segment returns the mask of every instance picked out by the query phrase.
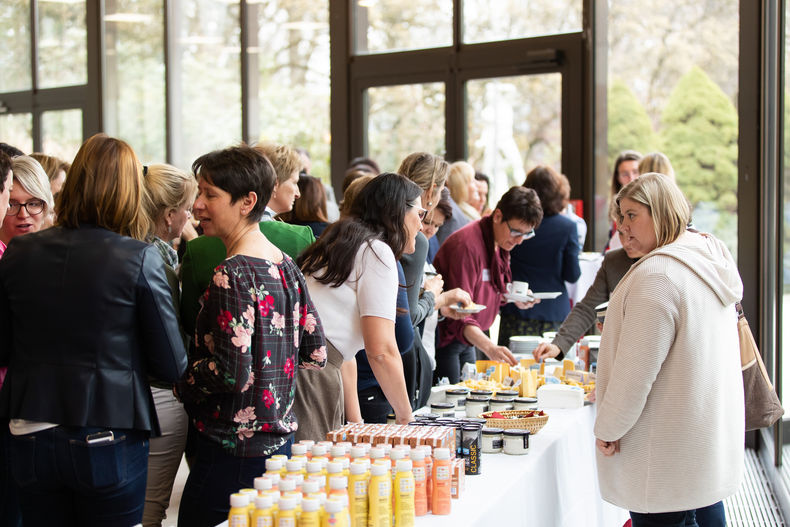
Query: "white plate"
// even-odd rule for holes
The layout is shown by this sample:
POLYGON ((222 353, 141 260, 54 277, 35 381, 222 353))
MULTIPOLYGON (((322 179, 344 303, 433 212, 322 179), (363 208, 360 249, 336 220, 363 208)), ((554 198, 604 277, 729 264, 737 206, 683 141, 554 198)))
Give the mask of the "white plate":
POLYGON ((527 295, 520 295, 512 293, 505 293, 504 295, 505 299, 509 302, 529 302, 534 300, 534 297, 527 295))
POLYGON ((465 314, 475 314, 480 312, 488 307, 484 305, 474 304, 476 305, 466 308, 464 308, 457 305, 451 305, 450 308, 455 309, 458 313, 465 314))
POLYGON ((560 296, 561 296, 562 292, 533 292, 532 294, 535 298, 542 299, 554 299, 560 296))

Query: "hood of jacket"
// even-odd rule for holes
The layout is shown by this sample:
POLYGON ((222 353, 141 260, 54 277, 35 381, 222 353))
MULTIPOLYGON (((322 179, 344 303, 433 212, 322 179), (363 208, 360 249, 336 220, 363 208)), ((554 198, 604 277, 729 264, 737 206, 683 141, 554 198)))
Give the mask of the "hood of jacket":
POLYGON ((698 276, 711 288, 725 306, 741 300, 743 293, 743 285, 736 265, 731 254, 724 243, 710 234, 699 233, 686 231, 674 242, 655 249, 636 262, 629 271, 629 274, 642 263, 648 259, 659 256, 667 256, 676 260, 698 276))

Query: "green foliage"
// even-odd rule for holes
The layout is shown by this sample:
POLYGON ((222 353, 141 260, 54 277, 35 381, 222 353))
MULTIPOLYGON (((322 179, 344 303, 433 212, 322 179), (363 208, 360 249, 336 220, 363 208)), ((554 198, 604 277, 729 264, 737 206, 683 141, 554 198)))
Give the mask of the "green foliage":
POLYGON ((663 123, 661 134, 664 151, 670 159, 674 167, 678 184, 693 205, 703 202, 713 202, 720 213, 737 213, 737 184, 738 134, 737 111, 732 102, 701 68, 695 66, 680 79, 665 106, 662 119, 663 123))
POLYGON ((614 79, 609 88, 608 99, 608 147, 609 167, 613 166, 616 158, 622 150, 636 150, 643 153, 657 149, 657 139, 652 127, 650 119, 645 109, 630 88, 620 79, 614 79))

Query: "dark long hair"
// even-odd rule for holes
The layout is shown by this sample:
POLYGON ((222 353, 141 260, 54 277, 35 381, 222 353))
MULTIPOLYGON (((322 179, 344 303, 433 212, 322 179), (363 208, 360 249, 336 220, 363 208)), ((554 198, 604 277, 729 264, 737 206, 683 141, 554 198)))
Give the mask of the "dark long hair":
POLYGON ((422 193, 420 187, 402 175, 391 173, 386 173, 373 178, 360 192, 351 205, 349 214, 327 227, 320 238, 300 255, 297 262, 305 275, 311 275, 320 282, 335 287, 342 285, 348 278, 352 271, 356 255, 359 247, 376 239, 384 241, 392 250, 396 260, 400 258, 407 243, 408 233, 405 224, 405 215, 410 203, 419 198, 422 193))

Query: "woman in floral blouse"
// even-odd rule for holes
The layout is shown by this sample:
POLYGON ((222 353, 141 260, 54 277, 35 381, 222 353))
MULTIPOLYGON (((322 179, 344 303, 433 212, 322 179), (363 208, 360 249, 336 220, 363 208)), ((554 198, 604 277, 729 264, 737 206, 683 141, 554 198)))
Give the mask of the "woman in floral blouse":
POLYGON ((217 267, 211 284, 203 296, 185 379, 177 386, 197 434, 196 454, 179 508, 179 526, 214 526, 228 517, 228 495, 240 488, 253 486, 253 479, 265 471, 265 460, 273 454, 289 454, 293 433, 298 426, 293 410, 297 368, 321 369, 327 361, 322 327, 298 267, 262 235, 257 223, 271 195, 276 176, 270 163, 262 154, 247 146, 239 146, 206 154, 195 161, 192 168, 198 179, 199 195, 192 208, 206 235, 220 237, 227 250, 227 259, 217 267))

